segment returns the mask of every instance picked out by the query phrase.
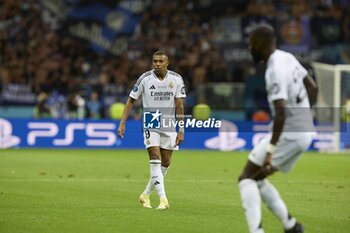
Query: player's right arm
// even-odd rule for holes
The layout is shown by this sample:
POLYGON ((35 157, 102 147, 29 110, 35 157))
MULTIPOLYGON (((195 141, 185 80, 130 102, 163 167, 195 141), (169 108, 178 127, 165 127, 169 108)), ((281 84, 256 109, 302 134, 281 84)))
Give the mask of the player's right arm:
POLYGON ((286 100, 284 99, 277 99, 273 101, 273 102, 275 114, 272 129, 272 136, 270 142, 270 143, 267 148, 267 152, 263 168, 265 174, 268 175, 272 174, 275 170, 275 169, 271 164, 272 159, 272 155, 274 152, 277 143, 281 135, 283 130, 284 124, 286 118, 285 113, 286 100))
POLYGON ((132 90, 126 103, 118 129, 118 136, 122 138, 124 138, 125 127, 125 123, 131 111, 133 103, 140 97, 143 91, 143 85, 144 75, 142 75, 137 81, 132 90))
POLYGON ((311 107, 316 101, 316 100, 318 89, 316 82, 308 75, 303 79, 303 82, 307 92, 310 104, 311 107))
POLYGON ((274 146, 276 145, 281 135, 283 130, 284 124, 286 117, 285 112, 286 100, 282 99, 276 99, 278 100, 274 100, 273 102, 275 113, 272 129, 272 135, 270 143, 274 146))
POLYGON ((133 103, 135 102, 135 99, 129 97, 127 101, 124 109, 123 112, 118 129, 118 136, 122 138, 124 138, 125 127, 125 123, 131 111, 133 103))

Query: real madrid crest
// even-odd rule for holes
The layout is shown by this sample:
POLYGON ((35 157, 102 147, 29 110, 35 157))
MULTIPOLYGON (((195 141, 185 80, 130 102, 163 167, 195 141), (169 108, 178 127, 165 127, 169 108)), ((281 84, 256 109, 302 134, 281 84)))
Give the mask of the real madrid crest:
POLYGON ((174 86, 174 85, 171 81, 168 86, 168 87, 172 89, 174 86))

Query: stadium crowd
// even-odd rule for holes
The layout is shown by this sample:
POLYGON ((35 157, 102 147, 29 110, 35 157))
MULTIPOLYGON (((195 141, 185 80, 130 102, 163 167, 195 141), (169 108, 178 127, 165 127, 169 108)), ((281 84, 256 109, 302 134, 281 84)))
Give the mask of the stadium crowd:
MULTIPOLYGON (((37 117, 72 118, 78 117, 99 118, 107 117, 109 105, 117 101, 125 101, 130 89, 137 78, 151 67, 151 57, 153 52, 161 48, 168 52, 170 61, 170 69, 180 73, 185 80, 188 93, 194 93, 199 84, 215 82, 236 82, 254 86, 249 62, 229 62, 224 59, 223 46, 215 42, 214 20, 234 15, 245 21, 263 20, 275 26, 278 18, 294 18, 299 21, 306 17, 312 19, 312 48, 326 47, 350 42, 350 14, 348 1, 317 0, 313 1, 300 0, 296 1, 284 0, 274 1, 268 0, 238 1, 234 4, 229 1, 222 1, 221 5, 210 1, 193 1, 189 0, 171 1, 156 1, 142 12, 139 24, 134 33, 129 36, 130 41, 128 50, 119 56, 107 54, 99 54, 90 49, 88 45, 70 36, 60 34, 59 30, 61 26, 59 18, 52 15, 39 1, 24 0, 0 1, 0 90, 2 94, 9 85, 28 86, 31 93, 35 93, 37 117), (313 26, 318 25, 326 20, 328 24, 324 27, 313 26), (82 108, 86 109, 86 113, 77 111, 82 108)), ((350 51, 343 50, 330 58, 326 56, 325 61, 337 63, 350 63, 350 51)), ((0 96, 0 104, 5 104, 4 95, 0 96)))

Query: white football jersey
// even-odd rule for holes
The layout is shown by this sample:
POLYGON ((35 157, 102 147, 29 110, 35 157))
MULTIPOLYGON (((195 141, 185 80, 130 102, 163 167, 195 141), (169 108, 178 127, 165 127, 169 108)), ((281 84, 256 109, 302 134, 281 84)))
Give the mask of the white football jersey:
POLYGON ((143 108, 175 108, 175 98, 186 98, 185 88, 183 80, 181 76, 175 72, 168 70, 166 75, 163 80, 158 79, 153 70, 151 70, 141 75, 134 86, 129 96, 134 99, 138 99, 142 93, 143 108))
MULTIPOLYGON (((168 122, 170 121, 175 122, 175 98, 186 98, 185 87, 184 82, 181 76, 175 72, 168 70, 166 75, 163 80, 158 79, 156 75, 153 70, 151 70, 141 75, 134 86, 129 96, 134 99, 138 99, 142 94, 142 97, 144 112, 153 112, 158 110, 161 114, 161 119, 166 121, 169 131, 173 131, 174 127, 168 122)), ((168 129, 164 129, 165 131, 168 129)))
POLYGON ((273 116, 275 112, 273 101, 280 99, 286 100, 286 117, 283 129, 283 132, 293 132, 289 135, 298 135, 292 133, 299 132, 315 132, 314 128, 312 114, 306 89, 302 80, 307 76, 307 71, 291 53, 286 52, 279 50, 275 50, 270 56, 267 63, 267 67, 265 75, 266 89, 268 96, 268 102, 273 116))

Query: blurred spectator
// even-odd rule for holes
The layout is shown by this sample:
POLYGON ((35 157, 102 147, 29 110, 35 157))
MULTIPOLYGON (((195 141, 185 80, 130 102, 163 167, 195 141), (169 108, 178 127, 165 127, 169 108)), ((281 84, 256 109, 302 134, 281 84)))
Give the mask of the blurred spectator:
POLYGON ((90 94, 90 98, 87 103, 86 105, 87 109, 87 117, 91 119, 99 119, 102 117, 102 113, 103 109, 102 110, 102 105, 99 99, 98 93, 94 91, 90 94))
POLYGON ((266 93, 265 84, 265 80, 264 75, 266 67, 262 64, 261 64, 256 67, 256 69, 252 69, 250 70, 250 74, 247 79, 246 81, 245 90, 245 104, 246 110, 245 108, 246 118, 248 120, 252 120, 256 111, 262 111, 269 112, 269 107, 266 93))
POLYGON ((55 119, 66 118, 68 118, 67 105, 67 100, 66 96, 61 94, 57 91, 52 91, 54 92, 51 92, 48 99, 48 103, 50 107, 50 109, 51 117, 55 119))
POLYGON ((68 97, 67 103, 67 107, 70 119, 83 119, 85 116, 85 107, 86 103, 84 99, 80 94, 79 91, 73 91, 68 97))
POLYGON ((51 113, 50 108, 48 102, 48 97, 47 93, 43 92, 41 92, 38 96, 36 105, 34 109, 34 117, 37 118, 49 118, 51 117, 51 113))
POLYGON ((339 5, 333 5, 327 9, 327 11, 322 14, 316 16, 314 20, 314 30, 316 35, 318 46, 331 45, 344 42, 346 31, 344 30, 344 26, 343 22, 345 18, 344 9, 339 5))

